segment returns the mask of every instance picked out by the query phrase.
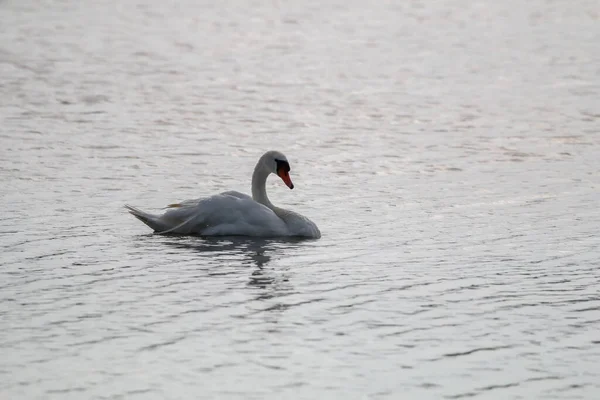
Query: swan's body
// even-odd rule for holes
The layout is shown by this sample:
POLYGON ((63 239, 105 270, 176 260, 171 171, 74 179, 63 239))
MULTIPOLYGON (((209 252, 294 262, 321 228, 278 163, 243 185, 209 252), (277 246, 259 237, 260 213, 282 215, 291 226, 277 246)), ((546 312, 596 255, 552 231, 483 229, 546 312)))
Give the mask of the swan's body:
POLYGON ((205 198, 185 201, 170 205, 168 210, 162 215, 153 215, 128 205, 125 206, 132 214, 158 233, 195 234, 206 236, 245 236, 268 237, 294 236, 299 237, 320 238, 321 234, 316 224, 300 214, 274 206, 267 197, 265 185, 268 176, 272 173, 278 174, 290 189, 294 189, 289 174, 289 165, 285 156, 281 152, 269 151, 260 158, 254 170, 252 178, 252 197, 235 191, 228 191, 205 198))

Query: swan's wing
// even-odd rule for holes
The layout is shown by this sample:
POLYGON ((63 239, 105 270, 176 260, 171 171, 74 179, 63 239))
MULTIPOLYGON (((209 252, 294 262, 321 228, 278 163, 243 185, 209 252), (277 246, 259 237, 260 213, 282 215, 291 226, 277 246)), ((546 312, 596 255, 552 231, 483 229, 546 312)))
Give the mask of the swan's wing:
POLYGON ((236 191, 229 191, 221 193, 221 195, 226 195, 235 197, 241 199, 251 200, 253 201, 252 197, 249 196, 243 193, 236 191))
POLYGON ((185 200, 181 202, 169 204, 164 208, 184 208, 196 206, 202 199, 193 199, 189 200, 185 200))
MULTIPOLYGON (((169 204, 166 208, 179 208, 194 207, 198 205, 200 201, 206 200, 203 198, 185 200, 181 202, 169 204)), ((237 191, 227 191, 219 194, 225 196, 231 196, 236 198, 250 200, 254 200, 249 196, 237 191)))
POLYGON ((286 224, 269 208, 255 201, 250 197, 238 192, 226 192, 201 199, 189 200, 174 204, 162 215, 161 220, 172 227, 169 232, 186 234, 193 233, 207 235, 238 235, 257 236, 282 235, 287 232, 286 224))

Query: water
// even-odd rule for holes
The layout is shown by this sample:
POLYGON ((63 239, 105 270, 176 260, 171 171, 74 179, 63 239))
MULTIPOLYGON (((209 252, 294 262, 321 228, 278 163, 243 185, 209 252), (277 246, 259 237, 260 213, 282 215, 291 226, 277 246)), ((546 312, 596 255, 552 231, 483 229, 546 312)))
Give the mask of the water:
POLYGON ((306 1, 287 2, 31 1, 8 0, 0 3, 0 95, 1 138, 0 397, 4 399, 224 399, 395 399, 399 398, 596 399, 600 388, 600 252, 598 239, 600 188, 600 27, 597 1, 416 2, 306 1), (154 236, 121 207, 127 202, 152 211, 172 202, 228 190, 250 191, 250 176, 257 158, 267 149, 279 149, 288 155, 296 188, 292 192, 274 177, 267 183, 272 202, 305 214, 318 224, 324 236, 319 241, 215 240, 154 236))

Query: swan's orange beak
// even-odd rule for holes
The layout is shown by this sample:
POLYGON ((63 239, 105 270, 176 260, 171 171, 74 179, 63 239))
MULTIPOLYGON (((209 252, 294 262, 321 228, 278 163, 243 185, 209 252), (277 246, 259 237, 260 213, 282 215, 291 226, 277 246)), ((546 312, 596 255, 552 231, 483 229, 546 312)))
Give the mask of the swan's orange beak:
POLYGON ((278 175, 290 189, 293 189, 294 187, 288 172, 283 168, 279 168, 277 173, 278 175))

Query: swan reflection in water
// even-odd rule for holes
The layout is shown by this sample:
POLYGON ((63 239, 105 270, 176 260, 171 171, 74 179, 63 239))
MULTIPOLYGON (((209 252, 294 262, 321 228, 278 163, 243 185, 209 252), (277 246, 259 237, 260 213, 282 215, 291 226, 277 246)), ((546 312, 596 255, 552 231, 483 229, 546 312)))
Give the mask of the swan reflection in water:
POLYGON ((258 299, 266 299, 276 297, 278 292, 286 292, 292 289, 286 284, 289 280, 289 272, 280 268, 267 268, 273 256, 278 254, 284 256, 287 251, 301 247, 305 240, 289 238, 285 239, 272 239, 233 237, 210 238, 182 236, 162 236, 152 235, 150 238, 159 240, 161 245, 165 245, 176 248, 180 251, 185 250, 192 251, 202 258, 207 257, 213 261, 228 261, 229 267, 226 272, 217 265, 213 265, 207 271, 207 276, 219 276, 232 274, 238 275, 247 271, 246 267, 253 267, 247 286, 263 289, 271 288, 268 293, 261 293, 258 299), (231 267, 232 256, 244 268, 235 268, 232 272, 231 267))

